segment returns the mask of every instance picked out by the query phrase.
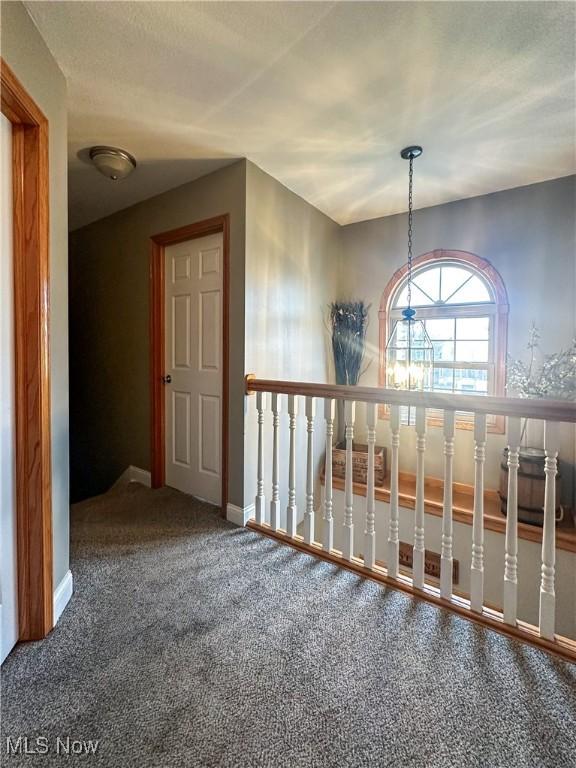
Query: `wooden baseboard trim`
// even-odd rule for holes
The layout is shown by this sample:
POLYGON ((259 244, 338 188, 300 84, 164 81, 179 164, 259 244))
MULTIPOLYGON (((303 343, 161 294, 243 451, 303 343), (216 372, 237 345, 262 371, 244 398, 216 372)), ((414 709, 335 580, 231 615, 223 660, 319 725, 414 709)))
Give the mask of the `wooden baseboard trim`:
POLYGON ((385 569, 377 565, 374 569, 367 569, 360 559, 344 560, 338 550, 324 551, 320 544, 306 544, 301 536, 291 537, 281 531, 273 531, 267 524, 259 525, 253 520, 249 520, 247 527, 293 548, 344 568, 360 576, 414 596, 490 629, 558 656, 576 664, 576 641, 557 635, 553 642, 539 636, 537 627, 519 620, 516 627, 505 624, 500 613, 484 606, 483 614, 476 614, 469 609, 469 600, 455 595, 450 601, 440 597, 439 589, 427 584, 422 591, 413 587, 410 579, 401 575, 397 580, 388 577, 385 569))

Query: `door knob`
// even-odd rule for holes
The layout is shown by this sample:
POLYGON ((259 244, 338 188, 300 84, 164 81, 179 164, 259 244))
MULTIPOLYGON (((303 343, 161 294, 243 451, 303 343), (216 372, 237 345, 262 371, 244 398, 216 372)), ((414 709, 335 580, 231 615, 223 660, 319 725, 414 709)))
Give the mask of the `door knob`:
POLYGON ((172 383, 172 379, 171 375, 165 375, 167 376, 163 376, 162 379, 163 383, 168 384, 172 383))

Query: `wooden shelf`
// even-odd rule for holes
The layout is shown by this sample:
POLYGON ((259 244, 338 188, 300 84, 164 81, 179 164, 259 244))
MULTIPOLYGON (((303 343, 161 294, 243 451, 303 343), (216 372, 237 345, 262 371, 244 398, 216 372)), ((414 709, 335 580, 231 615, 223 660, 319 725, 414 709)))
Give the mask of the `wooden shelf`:
MULTIPOLYGON (((453 521, 472 525, 474 489, 472 485, 453 483, 453 521)), ((506 527, 506 516, 502 514, 500 507, 500 499, 497 491, 489 489, 484 493, 484 524, 486 529, 504 534, 506 527)), ((565 510, 564 520, 556 525, 556 548, 576 553, 576 528, 572 510, 565 510)), ((441 517, 443 512, 443 479, 426 477, 425 482, 425 513, 441 517)), ((412 510, 415 506, 415 475, 408 473, 399 473, 399 505, 412 510)), ((542 528, 518 522, 518 538, 541 543, 542 539, 542 528)), ((389 483, 389 475, 382 486, 375 489, 375 500, 389 503, 390 498, 389 483)), ((353 491, 355 495, 366 496, 366 485, 354 482, 353 491)), ((345 483, 342 478, 333 477, 333 488, 344 491, 345 483)), ((324 474, 322 473, 321 481, 324 485, 324 474)))

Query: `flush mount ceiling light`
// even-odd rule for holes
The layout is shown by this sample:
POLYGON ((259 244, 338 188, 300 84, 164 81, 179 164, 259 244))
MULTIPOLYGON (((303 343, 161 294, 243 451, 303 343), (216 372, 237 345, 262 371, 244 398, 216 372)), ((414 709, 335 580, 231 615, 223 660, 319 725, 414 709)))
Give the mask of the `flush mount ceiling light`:
POLYGON ((137 164, 135 158, 123 149, 106 146, 95 146, 90 149, 89 156, 98 171, 113 181, 121 180, 125 178, 133 171, 137 164))
POLYGON ((393 389, 432 390, 433 355, 433 347, 423 322, 415 318, 416 312, 411 305, 412 274, 413 202, 413 161, 422 154, 422 146, 411 146, 403 149, 400 154, 402 158, 409 161, 408 221, 407 306, 402 312, 402 319, 395 324, 386 348, 386 369, 387 377, 386 386, 393 389))

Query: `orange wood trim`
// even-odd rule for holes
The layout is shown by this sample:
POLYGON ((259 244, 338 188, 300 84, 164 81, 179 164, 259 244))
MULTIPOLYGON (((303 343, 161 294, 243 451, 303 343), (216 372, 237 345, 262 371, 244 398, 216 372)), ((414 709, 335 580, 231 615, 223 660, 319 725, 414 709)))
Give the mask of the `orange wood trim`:
POLYGON ((570 423, 576 423, 576 404, 566 400, 541 400, 506 397, 502 398, 487 396, 446 394, 434 391, 427 392, 387 389, 374 387, 339 385, 308 382, 245 378, 245 392, 249 394, 259 391, 263 392, 337 399, 369 403, 406 405, 417 407, 480 413, 492 415, 512 416, 570 423))
MULTIPOLYGON (((470 252, 458 250, 437 249, 416 257, 413 261, 413 269, 438 261, 451 260, 462 262, 467 264, 483 274, 494 290, 496 302, 503 312, 508 312, 508 299, 506 289, 501 276, 489 261, 477 255, 470 252)), ((392 295, 398 285, 408 273, 408 267, 406 263, 395 272, 384 290, 380 304, 380 311, 388 311, 392 295)))
POLYGON ((150 374, 151 396, 151 480, 153 489, 165 484, 165 411, 163 378, 165 361, 164 278, 164 256, 166 246, 222 232, 223 239, 223 347, 222 414, 222 486, 221 490, 222 514, 225 518, 228 495, 229 393, 229 330, 230 276, 230 214, 224 214, 199 222, 151 236, 150 279, 150 374))
MULTIPOLYGON (((417 268, 440 260, 454 260, 467 264, 483 275, 493 288, 496 300, 497 312, 495 323, 497 355, 495 361, 495 397, 505 397, 508 315, 509 307, 506 289, 501 276, 489 261, 475 254, 466 251, 438 249, 418 256, 413 262, 413 268, 417 268)), ((404 265, 393 274, 386 286, 381 298, 379 313, 379 386, 384 387, 386 382, 386 367, 385 350, 390 330, 388 320, 391 300, 399 284, 407 276, 408 266, 404 265)), ((493 423, 489 425, 489 433, 504 434, 505 429, 505 421, 502 415, 496 415, 493 423)), ((456 427, 462 429, 471 428, 467 421, 456 419, 456 427)), ((430 417, 428 423, 434 425, 443 424, 442 419, 430 417)), ((382 406, 379 410, 379 418, 386 418, 388 409, 382 406)))
MULTIPOLYGON (((399 574, 405 579, 409 581, 411 580, 411 569, 399 564, 399 574)), ((431 586, 440 588, 440 578, 426 574, 427 583, 431 586)), ((456 588, 453 588, 453 596, 467 602, 468 598, 466 593, 456 588)), ((484 601, 484 606, 491 611, 497 613, 501 613, 502 609, 496 605, 485 600, 484 601)), ((385 562, 377 559, 374 564, 386 572, 387 572, 385 562)), ((357 558, 360 562, 364 562, 363 554, 359 554, 357 558)), ((412 547, 411 542, 408 546, 412 547)))
POLYGON ((155 242, 151 243, 150 282, 150 366, 151 376, 150 380, 151 390, 151 484, 152 488, 158 488, 163 486, 165 481, 165 413, 164 390, 162 379, 164 372, 165 348, 164 289, 165 285, 164 254, 164 247, 155 242))
POLYGON ((426 584, 423 590, 415 589, 410 579, 402 575, 397 579, 389 578, 384 568, 377 566, 372 570, 365 567, 361 559, 353 557, 351 561, 343 559, 340 552, 333 550, 329 553, 325 552, 319 544, 306 544, 301 536, 289 537, 286 533, 273 531, 267 524, 259 525, 252 520, 247 523, 248 528, 317 558, 337 565, 353 572, 360 576, 406 593, 435 605, 512 638, 535 646, 572 662, 576 662, 576 641, 557 634, 552 642, 540 637, 537 627, 519 620, 516 627, 505 624, 500 613, 485 606, 481 615, 471 612, 468 600, 456 595, 450 600, 441 599, 438 587, 426 584))
MULTIPOLYGON (((473 517, 473 486, 457 483, 453 483, 453 520, 468 525, 472 525, 473 517)), ((506 530, 506 518, 499 512, 500 500, 497 491, 487 490, 484 495, 485 510, 484 515, 484 528, 504 535, 506 530)), ((426 477, 425 482, 425 513, 439 517, 443 516, 443 504, 442 500, 443 484, 442 479, 426 477)), ((415 476, 408 473, 399 472, 399 504, 404 508, 415 509, 415 476)), ((560 527, 557 523, 556 530, 556 549, 576 553, 576 529, 560 527)), ((518 538, 542 544, 542 528, 518 522, 518 538)), ((375 499, 389 504, 390 494, 387 478, 385 487, 375 487, 375 499)), ((366 486, 359 483, 353 483, 353 494, 366 497, 366 486)), ((333 488, 345 491, 345 480, 333 476, 333 488)), ((324 484, 324 476, 322 472, 320 480, 324 484)))
POLYGON ((42 125, 48 126, 48 120, 43 113, 22 85, 8 64, 0 57, 1 111, 13 125, 17 124, 38 127, 42 125))
POLYGON ((172 230, 157 234, 152 236, 152 241, 162 246, 166 246, 176 244, 212 234, 223 232, 225 228, 229 229, 229 214, 223 214, 172 230))
POLYGON ((19 640, 34 640, 44 638, 53 627, 53 552, 51 496, 50 387, 49 334, 49 200, 48 121, 6 63, 0 59, 1 112, 12 122, 13 142, 13 225, 16 439, 16 506, 19 640))

